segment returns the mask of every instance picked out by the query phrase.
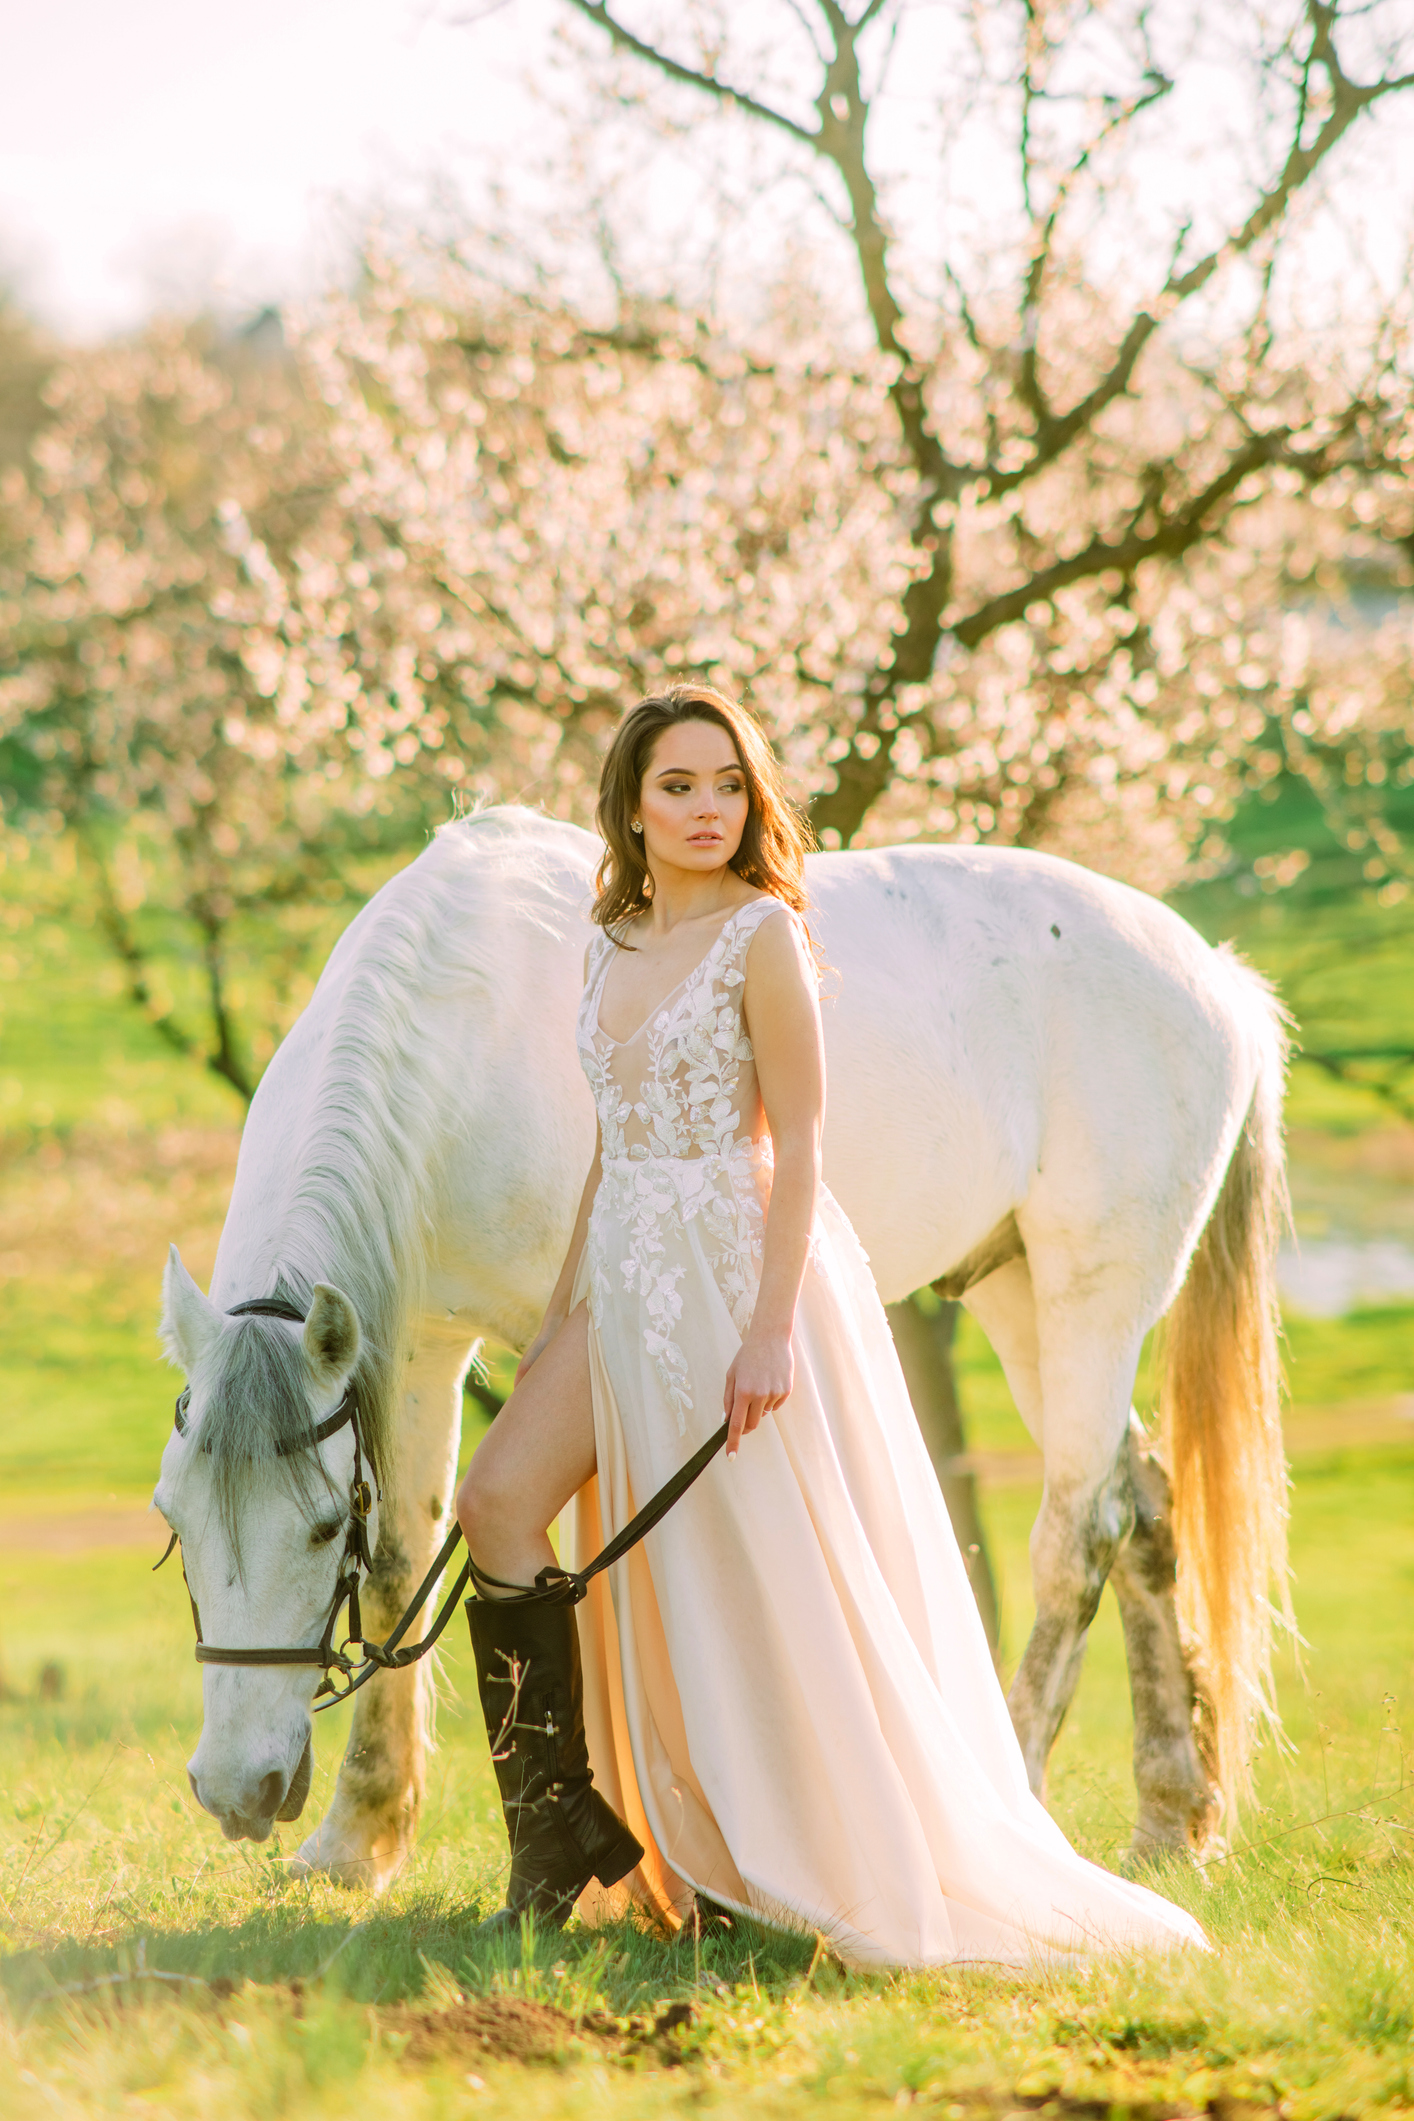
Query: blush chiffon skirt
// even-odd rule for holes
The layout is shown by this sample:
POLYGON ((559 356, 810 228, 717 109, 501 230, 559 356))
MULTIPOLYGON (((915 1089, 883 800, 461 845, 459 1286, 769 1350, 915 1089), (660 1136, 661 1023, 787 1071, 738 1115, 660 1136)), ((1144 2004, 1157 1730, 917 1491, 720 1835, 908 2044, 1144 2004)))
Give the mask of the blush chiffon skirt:
MULTIPOLYGON (((844 1213, 823 1193, 794 1331, 795 1386, 785 1406, 744 1440, 736 1462, 717 1457, 686 1496, 628 1557, 597 1579, 578 1610, 589 1748, 597 1785, 645 1846, 642 1875, 658 1914, 672 1923, 689 1910, 693 1890, 764 1921, 821 1933, 849 1964, 923 1966, 979 1961, 1017 1965, 1108 1950, 1205 1944, 1197 1923, 1163 1898, 1080 1857, 1032 1793, 951 1524, 919 1432, 868 1262, 844 1213)), ((750 1219, 758 1230, 769 1192, 769 1158, 706 1175, 699 1160, 640 1162, 601 1187, 574 1299, 587 1299, 597 1472, 561 1517, 561 1558, 581 1568, 721 1423, 723 1378, 741 1343, 703 1216, 691 1210, 703 1186, 754 1189, 750 1219), (631 1197, 643 1185, 680 1195, 654 1228, 675 1232, 651 1279, 616 1268, 632 1254, 631 1197), (674 1351, 691 1391, 665 1392, 661 1352, 666 1290, 674 1351)), ((584 1915, 607 1911, 591 1887, 584 1915)))

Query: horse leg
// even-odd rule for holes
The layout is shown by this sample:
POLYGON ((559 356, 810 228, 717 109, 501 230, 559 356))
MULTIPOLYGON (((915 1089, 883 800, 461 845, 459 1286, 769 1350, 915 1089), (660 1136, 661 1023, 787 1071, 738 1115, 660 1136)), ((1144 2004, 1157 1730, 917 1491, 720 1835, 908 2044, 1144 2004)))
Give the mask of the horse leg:
POLYGON ((1195 1724, 1196 1683, 1179 1635, 1175 1598, 1176 1558, 1168 1477, 1136 1417, 1130 1423, 1127 1451, 1135 1508, 1134 1528, 1113 1567, 1111 1579, 1121 1608, 1134 1721, 1134 1773, 1140 1808, 1129 1852, 1133 1859, 1165 1849, 1197 1848, 1206 1841, 1216 1813, 1216 1796, 1201 1758, 1195 1724))
MULTIPOLYGON (((383 1887, 411 1855, 421 1804, 435 1697, 431 1660, 425 1658, 399 1672, 380 1672, 356 1695, 350 1733, 329 1812, 298 1852, 297 1866, 327 1873, 339 1883, 383 1887)), ((382 1509, 373 1572, 361 1598, 364 1624, 372 1638, 383 1639, 396 1625, 451 1526, 461 1419, 462 1382, 471 1350, 459 1335, 456 1341, 423 1340, 410 1363, 398 1438, 397 1460, 382 1509)))
POLYGON ((1043 1444, 1043 1431, 1040 1359, 1035 1300, 1028 1261, 1023 1257, 1009 1262, 969 1288, 960 1300, 977 1319, 999 1360, 1020 1416, 1038 1446, 1043 1444))
POLYGON ((957 1305, 946 1301, 926 1314, 912 1298, 885 1307, 918 1425, 932 1461, 995 1662, 999 1656, 999 1608, 995 1582, 977 1502, 976 1477, 965 1457, 965 1441, 951 1358, 957 1305))
POLYGON ((1089 1630, 1108 1576, 1134 1522, 1135 1508, 1127 1444, 1130 1404, 1142 1333, 1133 1315, 1110 1288, 1097 1297, 1073 1291, 1035 1306, 1045 1487, 1030 1543, 1036 1618, 1009 1695, 1009 1705, 1033 1790, 1043 1796, 1047 1762, 1078 1682, 1089 1630))
MULTIPOLYGON (((1110 1466, 1110 1523, 1123 1522, 1125 1474, 1133 1504, 1133 1527, 1108 1566, 1124 1627, 1134 1725, 1134 1768, 1139 1808, 1130 1854, 1201 1845, 1211 1826, 1215 1799, 1198 1747, 1194 1716, 1195 1686, 1179 1634, 1175 1601, 1175 1558, 1168 1477, 1131 1411, 1121 1454, 1110 1466)), ((1013 1397, 1030 1433, 1044 1449, 1047 1431, 1042 1405, 1040 1344, 1028 1261, 1010 1263, 968 1291, 963 1300, 980 1322, 1004 1369, 1013 1397)), ((1053 1620, 1054 1647, 1032 1636, 1010 1703, 1034 1788, 1041 1789, 1045 1761, 1078 1678, 1085 1637, 1053 1620), (1022 1675, 1033 1689, 1046 1656, 1056 1660, 1040 1680, 1043 1702, 1022 1690, 1022 1675), (1067 1640, 1073 1665, 1068 1678, 1063 1665, 1067 1640)), ((1078 1585, 1058 1586, 1062 1608, 1067 1598, 1093 1617, 1109 1535, 1091 1533, 1078 1542, 1091 1553, 1090 1574, 1078 1585)), ((1042 1595, 1037 1575, 1038 1633, 1042 1595)))

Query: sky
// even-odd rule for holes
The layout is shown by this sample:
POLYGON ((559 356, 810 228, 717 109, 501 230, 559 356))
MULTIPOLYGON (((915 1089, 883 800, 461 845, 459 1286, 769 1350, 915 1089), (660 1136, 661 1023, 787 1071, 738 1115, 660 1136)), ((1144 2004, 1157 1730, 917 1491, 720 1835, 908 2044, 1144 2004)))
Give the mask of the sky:
MULTIPOLYGON (((0 277, 50 326, 83 338, 132 327, 153 309, 215 304, 235 314, 302 298, 338 276, 371 212, 410 213, 438 182, 470 202, 493 181, 533 200, 533 166, 543 160, 548 110, 531 83, 546 80, 552 27, 566 15, 558 0, 243 0, 236 9, 205 0, 0 0, 0 277)), ((893 199, 911 228, 931 231, 939 255, 967 241, 985 259, 987 213, 1011 181, 985 113, 976 113, 941 185, 932 152, 938 83, 958 79, 957 25, 968 10, 913 1, 871 137, 879 163, 897 178, 893 199)), ((1207 191, 1212 229, 1227 223, 1248 177, 1240 121, 1223 123, 1233 81, 1190 64, 1136 168, 1152 232, 1129 261, 1136 223, 1114 222, 1118 256, 1102 265, 1148 279, 1189 196, 1207 191)), ((1379 251, 1385 283, 1404 271, 1404 224, 1414 192, 1414 117, 1403 115, 1366 132, 1345 160, 1340 215, 1312 238, 1310 265, 1318 280, 1339 275, 1350 253, 1352 226, 1379 251)), ((669 166, 658 153, 629 184, 635 212, 670 232, 675 215, 691 240, 697 183, 689 145, 669 166)), ((779 190, 756 217, 745 163, 738 167, 748 208, 733 237, 773 242, 789 200, 779 190)), ((1157 22, 1179 53, 1194 0, 1158 0, 1157 22)), ((761 0, 733 0, 748 35, 762 19, 761 0)))
MULTIPOLYGON (((529 0, 490 10, 474 27, 455 27, 426 0, 243 0, 232 8, 206 0, 0 0, 0 267, 27 305, 61 330, 89 335, 132 325, 155 304, 215 286, 237 308, 304 292, 338 266, 355 208, 412 192, 435 176, 453 172, 472 190, 487 170, 505 169, 534 120, 534 104, 522 85, 547 31, 553 6, 529 0)), ((486 0, 466 0, 465 16, 478 15, 486 0)))

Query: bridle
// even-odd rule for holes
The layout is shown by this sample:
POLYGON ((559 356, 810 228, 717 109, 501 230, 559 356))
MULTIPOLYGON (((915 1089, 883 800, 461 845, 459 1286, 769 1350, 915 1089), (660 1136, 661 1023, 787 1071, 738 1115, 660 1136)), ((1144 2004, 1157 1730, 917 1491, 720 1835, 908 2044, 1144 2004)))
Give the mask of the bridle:
MULTIPOLYGON (((195 1656, 198 1663, 251 1667, 316 1665, 324 1676, 314 1695, 315 1714, 347 1698, 380 1670, 401 1670, 431 1652, 469 1582, 514 1595, 497 1602, 577 1604, 586 1596, 591 1579, 620 1559, 650 1531, 695 1481, 726 1441, 729 1425, 726 1421, 611 1540, 582 1572, 550 1567, 539 1572, 533 1586, 507 1583, 484 1572, 468 1557, 428 1632, 415 1645, 402 1643, 463 1536, 456 1522, 397 1625, 381 1645, 363 1637, 359 1601, 360 1577, 373 1569, 366 1531, 374 1493, 363 1473, 364 1446, 356 1384, 351 1378, 339 1405, 304 1442, 278 1446, 278 1457, 318 1446, 349 1424, 354 1440, 354 1467, 348 1498, 349 1524, 333 1597, 318 1644, 281 1647, 218 1647, 205 1643, 198 1608, 182 1563, 196 1636, 195 1656), (340 1648, 332 1644, 339 1613, 348 1604, 348 1632, 340 1648), (351 1642, 359 1642, 361 1659, 347 1655, 351 1642)), ((308 1315, 283 1298, 252 1299, 232 1307, 227 1316, 264 1315, 303 1325, 308 1315)), ((174 1424, 179 1435, 186 1435, 189 1387, 177 1397, 174 1424)), ((154 1573, 180 1545, 180 1535, 174 1531, 154 1573)))
MULTIPOLYGON (((316 1666, 324 1675, 314 1697, 319 1712, 359 1688, 378 1668, 399 1668, 425 1655, 433 1647, 470 1577, 470 1564, 464 1570, 428 1637, 402 1650, 399 1645, 461 1535, 457 1527, 402 1620, 384 1644, 366 1642, 361 1626, 360 1583, 374 1565, 367 1538, 375 1491, 364 1474, 365 1449, 356 1384, 351 1378, 339 1404, 304 1441, 277 1446, 278 1457, 321 1445, 347 1425, 353 1436, 354 1462, 348 1495, 348 1526, 332 1599, 318 1644, 274 1647, 225 1647, 206 1643, 197 1604, 182 1564, 196 1636, 195 1655, 197 1663, 247 1667, 316 1666), (333 1645, 339 1613, 348 1604, 348 1631, 340 1648, 333 1645), (349 1657, 348 1647, 359 1642, 362 1659, 349 1657)), ((283 1298, 253 1299, 231 1307, 227 1316, 261 1315, 304 1324, 307 1314, 283 1298)), ((178 1435, 186 1435, 190 1388, 176 1399, 174 1423, 178 1435)), ((181 1541, 175 1530, 156 1568, 160 1568, 181 1541)))

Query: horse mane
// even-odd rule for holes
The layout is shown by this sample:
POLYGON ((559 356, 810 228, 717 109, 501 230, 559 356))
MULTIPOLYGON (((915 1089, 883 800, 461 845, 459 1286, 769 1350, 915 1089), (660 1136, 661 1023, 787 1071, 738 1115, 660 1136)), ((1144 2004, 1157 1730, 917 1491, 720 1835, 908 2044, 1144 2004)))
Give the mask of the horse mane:
MULTIPOLYGON (((333 1283, 351 1300, 360 1322, 361 1346, 354 1372, 365 1450, 380 1487, 390 1483, 403 1380, 424 1306, 430 1237, 446 1146, 446 1112, 426 1069, 428 1006, 475 983, 490 997, 503 971, 504 917, 509 914, 563 937, 578 920, 577 897, 589 900, 588 840, 582 891, 565 891, 568 828, 533 811, 506 806, 463 816, 440 828, 429 847, 367 903, 335 946, 307 1011, 285 1045, 309 1066, 311 1123, 298 1148, 298 1161, 269 1232, 265 1287, 241 1287, 238 1297, 282 1296, 306 1311, 316 1282, 333 1283), (329 1006, 316 1012, 321 989, 329 1006)), ((314 1435, 298 1342, 277 1320, 256 1315, 231 1321, 202 1425, 228 1532, 233 1525, 241 1463, 279 1456, 312 1503, 317 1455, 303 1447, 314 1435)), ((270 1099, 280 1096, 279 1055, 265 1079, 270 1099)))
MULTIPOLYGON (((216 1509, 233 1556, 240 1562, 240 1506, 245 1498, 253 1461, 277 1467, 312 1520, 321 1500, 339 1501, 315 1449, 315 1423, 308 1400, 308 1378, 299 1340, 274 1317, 249 1315, 230 1320, 222 1335, 217 1369, 201 1420, 201 1451, 210 1460, 216 1509)), ((269 1294, 306 1311, 312 1296, 312 1287, 282 1271, 269 1294)))

